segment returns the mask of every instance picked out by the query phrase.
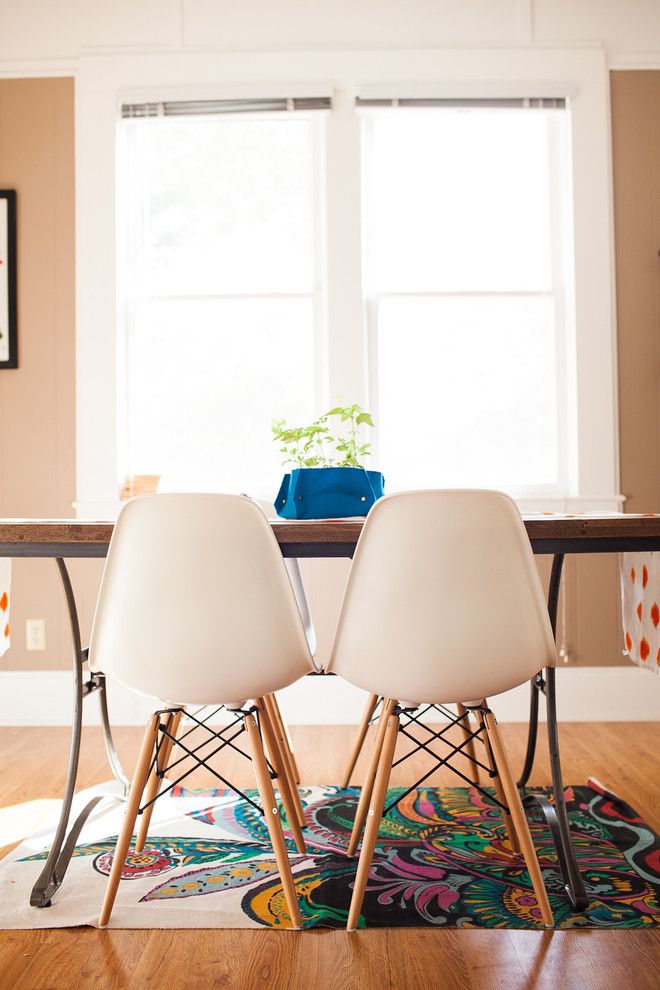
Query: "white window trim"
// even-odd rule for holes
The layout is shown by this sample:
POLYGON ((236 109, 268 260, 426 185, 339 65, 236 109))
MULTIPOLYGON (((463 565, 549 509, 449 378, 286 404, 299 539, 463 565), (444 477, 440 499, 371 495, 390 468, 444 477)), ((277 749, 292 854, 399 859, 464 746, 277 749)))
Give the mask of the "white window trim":
POLYGON ((336 111, 328 118, 327 229, 327 331, 324 342, 329 396, 340 394, 362 403, 368 402, 367 323, 361 285, 360 174, 345 167, 360 152, 354 143, 352 156, 332 153, 360 140, 360 121, 352 109, 355 95, 416 96, 568 96, 571 102, 574 223, 577 406, 574 478, 559 499, 524 499, 521 507, 574 510, 619 509, 618 434, 609 83, 605 54, 597 49, 550 50, 529 47, 517 49, 275 53, 225 53, 220 61, 214 53, 89 56, 81 61, 76 87, 77 317, 77 516, 89 518, 113 516, 117 510, 117 320, 115 183, 117 111, 121 103, 155 99, 193 99, 280 95, 284 83, 290 96, 316 95, 333 90, 336 111), (292 75, 305 83, 291 83, 292 75))

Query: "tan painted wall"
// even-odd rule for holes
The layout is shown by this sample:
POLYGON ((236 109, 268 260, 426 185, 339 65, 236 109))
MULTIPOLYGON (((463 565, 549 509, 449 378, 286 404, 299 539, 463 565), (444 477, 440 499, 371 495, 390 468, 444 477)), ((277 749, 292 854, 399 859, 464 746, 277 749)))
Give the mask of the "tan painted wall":
MULTIPOLYGON (((621 492, 626 496, 626 512, 660 511, 660 392, 658 379, 660 290, 660 71, 612 71, 611 82, 619 395, 620 463, 621 492)), ((618 575, 616 557, 576 557, 568 563, 567 620, 567 647, 579 664, 628 663, 621 655, 622 640, 619 625, 618 575)))
MULTIPOLYGON (((0 515, 70 516, 75 495, 74 174, 74 122, 72 79, 0 80, 0 186, 18 189, 19 370, 0 372, 0 515)), ((660 72, 615 72, 612 77, 617 283, 618 298, 622 488, 631 511, 660 509, 659 395, 657 385, 658 309, 660 301, 660 72)), ((572 663, 587 664, 621 664, 616 559, 587 557, 568 561, 563 618, 560 614, 560 633, 572 663)), ((5 669, 67 667, 70 659, 65 607, 52 561, 16 561, 14 569, 12 628, 13 647, 0 663, 5 669), (25 651, 25 618, 44 617, 48 626, 46 654, 25 651)), ((333 561, 305 568, 317 617, 321 656, 327 652, 347 562, 333 561)), ((100 572, 99 561, 72 562, 71 568, 85 632, 88 628, 100 572)), ((540 567, 547 574, 547 560, 540 567)))
POLYGON ((660 393, 658 386, 660 345, 660 71, 619 71, 611 74, 615 194, 616 263, 617 271, 617 311, 619 346, 619 373, 625 386, 620 391, 621 487, 628 497, 628 511, 660 511, 660 393))
MULTIPOLYGON (((71 516, 75 489, 75 281, 74 175, 74 84, 71 78, 0 79, 0 187, 17 189, 17 246, 19 369, 0 371, 0 514, 4 516, 71 516)), ((67 666, 70 650, 64 605, 53 561, 18 561, 14 563, 11 625, 13 646, 0 663, 6 669, 67 666), (47 648, 45 653, 25 652, 25 618, 46 618, 47 648)), ((73 569, 81 591, 88 571, 99 571, 97 562, 84 562, 73 569)))
MULTIPOLYGON (((660 511, 660 394, 658 371, 660 320, 660 71, 615 71, 611 73, 615 241, 619 391, 620 468, 621 491, 627 498, 625 509, 632 512, 660 511)), ((622 637, 619 627, 618 579, 615 558, 581 559, 576 568, 575 595, 570 595, 573 620, 569 625, 569 649, 572 637, 579 663, 628 663, 621 656, 622 637)))

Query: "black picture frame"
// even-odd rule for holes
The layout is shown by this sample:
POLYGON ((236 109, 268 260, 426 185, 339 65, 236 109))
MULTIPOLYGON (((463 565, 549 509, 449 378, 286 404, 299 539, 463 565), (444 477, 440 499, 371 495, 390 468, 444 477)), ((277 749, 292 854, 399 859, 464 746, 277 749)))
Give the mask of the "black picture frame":
POLYGON ((16 260, 16 190, 0 189, 0 369, 14 369, 18 367, 17 295, 16 260))

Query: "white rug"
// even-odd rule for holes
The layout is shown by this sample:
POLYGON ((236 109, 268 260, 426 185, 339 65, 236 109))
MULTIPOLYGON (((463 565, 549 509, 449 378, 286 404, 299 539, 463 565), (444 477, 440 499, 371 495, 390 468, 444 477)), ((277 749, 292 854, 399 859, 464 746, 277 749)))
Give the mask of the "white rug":
MULTIPOLYGON (((177 787, 175 796, 165 795, 156 802, 144 853, 129 855, 108 928, 209 928, 290 927, 267 830, 254 808, 230 793, 186 791, 177 787), (265 901, 254 910, 247 906, 246 894, 262 886, 267 878, 265 901)), ((29 906, 30 891, 43 868, 53 835, 56 817, 0 862, 0 929, 28 929, 97 925, 116 839, 124 813, 118 785, 111 783, 76 794, 72 818, 98 793, 109 796, 95 810, 82 831, 65 878, 49 909, 29 906)), ((307 801, 322 800, 333 788, 314 787, 300 791, 307 801)), ((289 840, 291 866, 304 866, 308 857, 299 855, 289 840)), ((246 792, 258 801, 256 790, 246 792)))

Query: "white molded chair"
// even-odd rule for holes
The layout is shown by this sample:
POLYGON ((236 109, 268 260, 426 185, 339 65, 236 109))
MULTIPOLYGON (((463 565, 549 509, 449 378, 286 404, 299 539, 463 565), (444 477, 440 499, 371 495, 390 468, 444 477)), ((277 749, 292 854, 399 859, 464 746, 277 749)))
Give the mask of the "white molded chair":
MULTIPOLYGON (((292 800, 297 826, 294 836, 299 853, 305 851, 301 830, 304 826, 304 812, 298 789, 301 779, 289 730, 281 711, 277 694, 263 696, 264 707, 268 710, 269 722, 265 727, 265 732, 268 755, 280 781, 285 777, 283 801, 292 800)), ((322 668, 313 657, 316 651, 316 635, 310 608, 306 596, 298 561, 294 558, 285 558, 284 562, 296 600, 316 672, 320 672, 322 668)), ((136 852, 143 851, 152 810, 150 806, 142 816, 135 847, 136 852)), ((273 504, 265 500, 253 499, 268 519, 276 518, 277 514, 273 504)), ((201 710, 195 713, 186 712, 183 718, 194 723, 200 717, 204 722, 204 716, 201 710)), ((172 727, 175 734, 179 732, 181 721, 180 717, 172 727)), ((217 713, 217 708, 210 717, 217 713)), ((241 497, 251 498, 245 494, 241 497)))
MULTIPOLYGON (((114 530, 103 575, 90 642, 89 666, 136 691, 167 700, 149 720, 129 795, 123 828, 119 837, 99 925, 108 923, 140 805, 155 800, 176 736, 185 705, 223 704, 239 713, 247 733, 260 796, 293 927, 301 927, 300 915, 280 820, 262 744, 260 728, 264 731, 271 755, 277 751, 275 717, 267 698, 314 669, 303 624, 279 548, 266 518, 255 503, 242 496, 214 494, 163 494, 134 499, 123 507, 114 530)), ((292 835, 304 847, 285 773, 278 782, 292 835)), ((140 830, 143 846, 147 829, 140 830)))
POLYGON ((349 931, 357 927, 382 813, 399 727, 399 712, 422 704, 463 705, 478 718, 478 729, 468 732, 454 753, 466 754, 466 736, 483 741, 487 764, 505 820, 513 852, 522 849, 544 925, 553 925, 553 917, 526 819, 494 715, 485 699, 528 681, 542 668, 556 663, 555 647, 542 588, 525 528, 514 501, 500 492, 469 490, 403 492, 380 499, 370 511, 353 560, 328 668, 358 687, 385 699, 372 756, 357 811, 349 852, 354 854, 365 818, 367 823, 348 920, 349 931))

